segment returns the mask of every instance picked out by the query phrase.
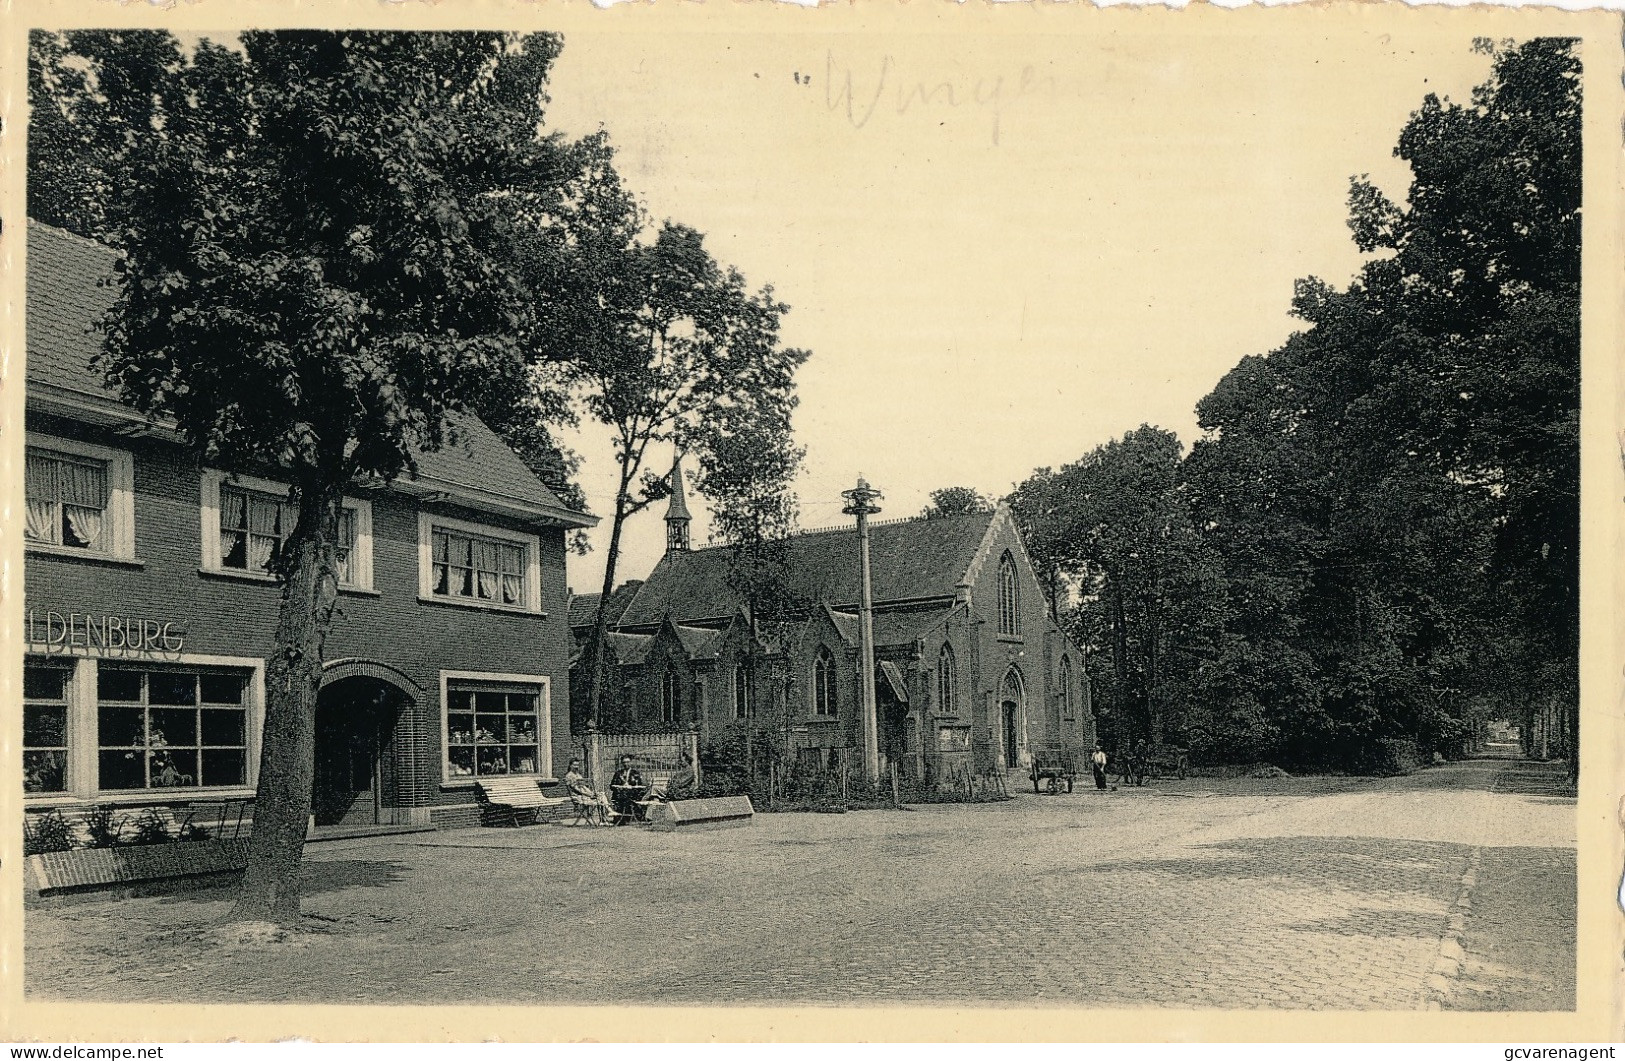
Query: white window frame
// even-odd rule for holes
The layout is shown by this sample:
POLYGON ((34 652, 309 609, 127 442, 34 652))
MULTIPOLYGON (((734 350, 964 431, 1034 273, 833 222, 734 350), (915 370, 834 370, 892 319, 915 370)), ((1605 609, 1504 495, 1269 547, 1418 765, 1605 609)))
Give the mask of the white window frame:
POLYGON ((536 535, 441 516, 426 512, 418 512, 419 601, 486 610, 541 615, 540 538, 536 535), (520 545, 524 550, 524 601, 520 606, 433 592, 433 534, 436 528, 520 545))
POLYGON ((27 447, 53 451, 106 463, 109 499, 105 513, 106 549, 90 549, 58 544, 25 540, 25 551, 72 557, 76 556, 131 561, 135 560, 134 492, 133 485, 133 455, 128 451, 27 430, 25 437, 27 447))
MULTIPOLYGON (((449 685, 461 681, 537 686, 539 691, 538 708, 538 779, 544 781, 552 780, 553 762, 552 723, 550 680, 549 676, 454 670, 440 670, 439 675, 439 710, 442 787, 471 787, 479 781, 477 776, 452 776, 450 772, 449 751, 449 685)), ((526 777, 531 775, 499 775, 526 777)))
POLYGON ((165 803, 209 797, 251 797, 256 793, 265 705, 264 658, 185 653, 156 659, 91 650, 72 653, 29 653, 24 661, 70 662, 67 785, 64 792, 24 794, 24 804, 30 806, 68 806, 91 803, 126 805, 165 803), (125 789, 99 789, 99 737, 97 684, 100 659, 137 668, 192 669, 228 669, 246 672, 245 701, 247 736, 245 783, 239 786, 125 789))
MULTIPOLYGON (((220 493, 223 484, 285 500, 289 497, 292 488, 286 484, 243 474, 232 474, 213 469, 205 469, 201 477, 200 498, 201 570, 210 574, 253 581, 276 582, 275 576, 265 573, 224 566, 220 552, 220 493)), ((341 589, 365 592, 373 592, 372 507, 370 501, 344 497, 341 505, 355 516, 356 538, 350 558, 351 581, 340 582, 341 589)))

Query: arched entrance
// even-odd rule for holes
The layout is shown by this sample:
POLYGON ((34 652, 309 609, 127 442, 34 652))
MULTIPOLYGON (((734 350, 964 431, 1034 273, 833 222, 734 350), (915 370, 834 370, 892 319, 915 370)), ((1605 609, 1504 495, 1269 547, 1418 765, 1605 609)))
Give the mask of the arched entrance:
POLYGON ((1007 672, 1001 685, 1000 702, 1000 722, 1004 765, 1009 770, 1020 765, 1021 752, 1024 746, 1024 722, 1025 700, 1024 684, 1018 669, 1012 666, 1007 672))
POLYGON ((325 678, 319 696, 316 717, 312 811, 317 827, 393 824, 395 809, 400 805, 396 758, 394 746, 397 721, 414 698, 382 667, 347 668, 325 678))
POLYGON ((896 764, 901 776, 912 776, 909 710, 906 685, 900 670, 892 663, 883 660, 876 668, 876 698, 879 754, 882 773, 887 775, 890 764, 896 764))

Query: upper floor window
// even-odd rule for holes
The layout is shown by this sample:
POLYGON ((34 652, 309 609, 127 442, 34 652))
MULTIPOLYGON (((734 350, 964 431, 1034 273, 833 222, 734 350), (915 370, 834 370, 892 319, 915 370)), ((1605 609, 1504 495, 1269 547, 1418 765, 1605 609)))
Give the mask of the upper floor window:
POLYGON ((815 657, 813 670, 814 714, 819 716, 832 717, 837 716, 837 686, 835 658, 827 646, 820 646, 815 657))
POLYGON ((944 644, 939 654, 937 673, 937 714, 949 716, 956 714, 957 667, 954 653, 950 645, 944 644))
POLYGON ((998 633, 1003 636, 1020 636, 1019 598, 1019 588, 1016 565, 1010 552, 1006 551, 1000 558, 998 573, 998 633))
MULTIPOLYGON (((203 570, 269 578, 275 571, 297 522, 297 509, 289 498, 290 489, 285 485, 248 476, 231 476, 213 470, 203 472, 201 501, 203 570)), ((371 502, 343 499, 334 546, 339 585, 349 588, 371 590, 371 502)))
POLYGON ((749 719, 755 714, 752 701, 753 685, 748 667, 744 664, 737 664, 734 669, 734 678, 733 685, 735 718, 739 720, 749 719))
POLYGON ((482 607, 540 612, 539 540, 534 536, 421 513, 420 518, 420 594, 423 598, 482 607))
POLYGON ((30 432, 26 452, 24 537, 29 546, 48 551, 78 552, 123 558, 133 557, 133 472, 131 456, 126 452, 65 439, 46 438, 30 432))
POLYGON ((680 690, 679 677, 675 669, 668 666, 663 673, 660 694, 661 721, 671 723, 679 720, 680 712, 680 690))
POLYGON ((1072 666, 1069 657, 1063 656, 1060 663, 1059 674, 1061 719, 1069 721, 1074 719, 1073 683, 1072 678, 1072 666))

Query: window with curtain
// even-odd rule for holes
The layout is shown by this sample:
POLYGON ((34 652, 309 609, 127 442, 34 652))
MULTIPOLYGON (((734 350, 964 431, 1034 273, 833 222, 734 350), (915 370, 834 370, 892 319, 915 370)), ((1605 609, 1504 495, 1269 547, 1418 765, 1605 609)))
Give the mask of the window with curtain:
POLYGON ((522 607, 526 597, 524 584, 526 564, 525 547, 520 544, 437 528, 432 535, 432 592, 437 595, 475 600, 522 607))
POLYGON ((99 552, 110 552, 108 538, 109 479, 108 462, 29 446, 26 452, 25 475, 26 508, 24 531, 26 540, 99 552))
POLYGON ((1002 636, 1020 636, 1019 598, 1019 590, 1016 565, 1010 552, 1006 551, 1000 558, 998 573, 998 633, 1002 636))
POLYGON ((1074 720, 1074 709, 1072 691, 1072 666, 1069 657, 1063 655, 1059 669, 1061 718, 1065 721, 1074 720))
POLYGON ((220 490, 219 548, 222 568, 259 572, 272 571, 295 524, 297 512, 287 499, 222 483, 220 490))
POLYGON ((955 656, 951 646, 944 644, 939 654, 937 673, 937 711, 939 715, 951 716, 956 714, 957 669, 955 656))
POLYGON ((674 668, 668 666, 663 674, 660 695, 660 717, 662 722, 673 723, 679 721, 680 711, 680 679, 674 668))
POLYGON ((837 715, 837 689, 835 660, 832 652, 825 646, 820 646, 816 654, 814 664, 814 714, 823 717, 833 717, 837 715))
POLYGON ((735 719, 746 720, 754 716, 751 674, 746 664, 737 664, 734 669, 734 697, 735 719))

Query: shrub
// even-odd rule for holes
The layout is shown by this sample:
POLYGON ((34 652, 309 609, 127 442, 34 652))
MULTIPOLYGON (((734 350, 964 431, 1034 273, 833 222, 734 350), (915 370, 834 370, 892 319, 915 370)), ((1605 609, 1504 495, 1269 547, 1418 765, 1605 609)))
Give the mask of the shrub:
POLYGON ((128 819, 121 816, 115 816, 115 810, 97 805, 91 807, 84 812, 83 818, 89 837, 89 848, 109 848, 117 846, 122 842, 122 834, 128 819))
POLYGON ((75 845, 73 826, 54 808, 34 817, 31 823, 25 818, 24 839, 24 855, 72 850, 75 845))
POLYGON ((149 845, 175 842, 176 837, 170 832, 170 821, 153 808, 147 808, 137 819, 135 823, 136 832, 134 838, 129 842, 133 845, 149 845))

